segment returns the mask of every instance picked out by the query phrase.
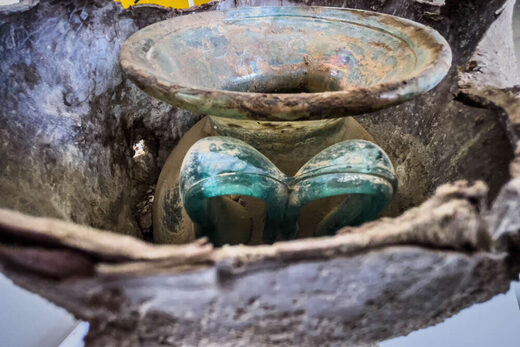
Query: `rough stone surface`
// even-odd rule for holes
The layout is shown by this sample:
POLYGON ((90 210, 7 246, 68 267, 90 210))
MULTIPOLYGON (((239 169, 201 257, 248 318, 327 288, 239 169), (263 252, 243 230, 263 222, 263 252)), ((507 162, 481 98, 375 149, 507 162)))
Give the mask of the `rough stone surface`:
POLYGON ((483 37, 470 60, 465 66, 472 72, 461 77, 461 82, 465 84, 482 84, 498 88, 506 88, 511 87, 520 83, 520 77, 517 64, 513 42, 513 14, 516 0, 508 0, 501 9, 496 11, 497 19, 489 28, 483 37), (470 81, 463 81, 466 77, 470 81))
POLYGON ((0 5, 2 6, 0 10, 1 12, 6 14, 23 12, 31 9, 39 4, 39 0, 19 0, 19 1, 15 3, 11 3, 7 5, 0 5))
POLYGON ((197 117, 154 100, 125 79, 118 64, 119 48, 126 38, 140 28, 153 22, 175 16, 177 12, 148 7, 123 12, 120 5, 108 0, 78 1, 42 1, 36 6, 21 13, 0 13, 0 94, 3 100, 0 106, 0 160, 2 164, 0 178, 1 206, 37 215, 51 216, 134 235, 140 235, 132 210, 149 185, 155 184, 162 163, 180 136, 196 121, 197 117), (146 176, 140 175, 139 167, 133 159, 133 144, 143 139, 151 155, 146 176))
POLYGON ((494 203, 489 216, 489 229, 494 239, 497 250, 504 252, 508 252, 514 257, 520 257, 520 143, 518 141, 515 160, 513 160, 510 166, 510 171, 512 178, 502 189, 494 203))
POLYGON ((520 255, 520 178, 516 178, 504 186, 496 200, 492 210, 490 226, 493 236, 497 241, 497 248, 502 251, 518 252, 520 255))
POLYGON ((469 84, 460 89, 458 98, 468 103, 472 103, 474 106, 491 110, 495 116, 500 120, 513 147, 520 138, 520 88, 516 86, 515 87, 502 89, 480 85, 469 84))
POLYGON ((109 334, 118 334, 151 344, 166 340, 179 345, 259 345, 278 344, 311 346, 326 343, 336 345, 371 343, 402 334, 443 319, 469 304, 467 293, 474 291, 470 300, 480 301, 488 299, 491 292, 502 291, 508 287, 501 258, 478 255, 470 256, 448 252, 444 253, 403 247, 368 253, 348 259, 343 258, 302 264, 249 274, 237 279, 221 281, 212 269, 171 278, 157 277, 127 280, 110 280, 103 284, 107 288, 125 287, 123 294, 128 300, 122 308, 124 319, 111 321, 98 332, 95 325, 87 340, 92 345, 105 345, 114 341, 109 334), (152 286, 157 289, 152 300, 147 289, 152 286), (493 285, 488 289, 484 283, 493 285))
MULTIPOLYGON (((490 2, 467 3, 463 2, 447 1, 446 4, 429 5, 421 2, 412 5, 401 3, 401 11, 409 13, 410 18, 421 21, 437 29, 449 42, 454 53, 452 72, 435 90, 408 103, 357 119, 367 129, 390 156, 396 168, 400 185, 400 190, 397 197, 387 211, 387 215, 397 215, 405 209, 415 205, 431 193, 434 188, 440 184, 462 178, 471 180, 481 179, 487 182, 490 188, 490 200, 494 199, 503 184, 508 178, 507 163, 511 160, 512 148, 506 137, 505 126, 498 116, 496 110, 483 109, 457 99, 459 79, 457 72, 474 54, 476 44, 482 52, 494 52, 482 58, 480 63, 489 65, 488 73, 483 76, 474 77, 479 71, 473 71, 464 76, 480 84, 486 83, 493 84, 491 69, 499 68, 496 73, 501 76, 509 72, 507 66, 492 63, 496 47, 489 47, 493 35, 497 35, 498 28, 493 28, 485 34, 486 40, 479 41, 483 34, 481 30, 488 27, 475 27, 483 24, 490 15, 498 19, 500 25, 510 20, 511 11, 498 11, 505 2, 493 9, 484 10, 481 6, 490 6, 490 2), (450 20, 466 12, 455 24, 450 20), (461 32, 466 25, 474 27, 471 31, 461 32), (489 147, 491 143, 498 148, 495 152, 489 147), (474 160, 475 153, 480 153, 479 161, 474 160), (416 186, 412 182, 421 182, 416 186), (496 156, 503 153, 504 157, 496 156)), ((387 7, 398 6, 391 1, 384 1, 380 6, 384 12, 387 7)), ((511 47, 510 41, 509 46, 503 45, 507 54, 511 47)))
POLYGON ((249 273, 239 277, 222 278, 215 269, 204 269, 175 276, 114 277, 80 281, 68 281, 57 284, 41 278, 6 271, 19 285, 34 289, 73 312, 77 318, 88 320, 91 324, 86 343, 90 346, 184 345, 241 346, 274 344, 312 346, 326 343, 332 345, 351 345, 373 343, 409 332, 440 321, 473 303, 487 300, 491 297, 508 289, 511 278, 504 257, 481 253, 471 254, 428 250, 412 247, 394 247, 360 254, 352 257, 300 263, 249 273))
POLYGON ((86 343, 93 346, 142 345, 208 345, 221 346, 282 344, 312 346, 317 344, 346 345, 371 344, 439 322, 471 304, 487 300, 494 295, 506 291, 517 270, 506 253, 489 253, 490 239, 480 214, 485 207, 486 186, 481 182, 471 186, 464 182, 440 187, 431 199, 395 219, 381 219, 358 228, 344 230, 334 237, 283 242, 270 246, 213 248, 202 240, 188 246, 151 245, 131 237, 105 232, 63 221, 32 217, 0 209, 0 238, 5 245, 0 247, 0 269, 17 283, 66 308, 76 316, 92 324, 86 343), (35 248, 35 241, 46 246, 35 248))

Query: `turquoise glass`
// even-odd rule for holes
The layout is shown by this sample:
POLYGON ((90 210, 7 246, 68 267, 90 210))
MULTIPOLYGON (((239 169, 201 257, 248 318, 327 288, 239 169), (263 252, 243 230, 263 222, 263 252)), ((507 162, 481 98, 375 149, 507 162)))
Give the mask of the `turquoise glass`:
POLYGON ((375 144, 362 140, 350 140, 338 143, 327 148, 307 162, 292 178, 284 174, 261 153, 243 141, 229 137, 214 136, 201 139, 192 146, 186 155, 181 167, 180 188, 181 199, 188 214, 193 221, 202 226, 204 231, 213 241, 220 238, 214 234, 213 222, 207 213, 208 198, 230 195, 243 195, 255 197, 265 201, 267 206, 263 238, 263 242, 270 243, 295 237, 298 229, 297 222, 302 207, 311 201, 345 194, 345 200, 326 216, 319 225, 320 234, 333 234, 343 226, 360 224, 378 217, 391 200, 397 189, 397 183, 393 167, 387 155, 375 144))

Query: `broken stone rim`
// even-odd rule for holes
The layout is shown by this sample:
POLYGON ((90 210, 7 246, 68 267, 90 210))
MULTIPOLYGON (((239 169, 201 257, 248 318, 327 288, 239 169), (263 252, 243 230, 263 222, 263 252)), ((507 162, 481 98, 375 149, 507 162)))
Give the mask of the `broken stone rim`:
POLYGON ((483 182, 477 182, 471 185, 464 181, 439 186, 434 196, 418 207, 409 210, 395 218, 384 218, 356 227, 342 228, 335 236, 279 242, 272 245, 248 246, 226 246, 216 249, 203 238, 186 245, 158 245, 147 243, 135 238, 55 219, 28 216, 11 210, 0 209, 0 236, 15 241, 13 245, 19 250, 25 249, 36 252, 34 256, 26 253, 27 259, 21 261, 5 244, 0 247, 0 258, 6 264, 47 277, 58 279, 72 277, 117 275, 122 276, 148 275, 152 273, 185 272, 215 266, 219 274, 236 276, 252 271, 288 265, 298 262, 349 256, 374 249, 397 245, 407 245, 464 252, 488 252, 494 250, 493 240, 485 221, 486 212, 485 203, 487 188, 483 182), (84 258, 78 267, 61 272, 60 268, 71 265, 61 263, 58 258, 53 258, 52 252, 67 251, 84 258), (38 258, 49 256, 49 264, 35 262, 38 258), (54 268, 53 272, 46 272, 46 266, 54 268))

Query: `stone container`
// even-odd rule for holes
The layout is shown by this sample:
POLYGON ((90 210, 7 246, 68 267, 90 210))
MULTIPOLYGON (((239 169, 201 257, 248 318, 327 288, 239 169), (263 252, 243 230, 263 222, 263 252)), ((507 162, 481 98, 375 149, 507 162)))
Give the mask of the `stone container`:
POLYGON ((119 48, 132 33, 149 24, 188 12, 248 5, 263 5, 262 1, 217 1, 184 12, 145 6, 124 10, 111 0, 31 1, 0 9, 0 135, 0 255, 1 271, 21 286, 39 294, 92 324, 86 343, 92 345, 219 345, 315 344, 367 345, 437 323, 470 305, 506 291, 519 271, 520 152, 515 153, 520 127, 520 105, 515 87, 498 89, 485 72, 492 71, 492 76, 509 75, 510 45, 501 46, 501 56, 482 62, 486 47, 478 44, 485 35, 508 33, 499 27, 510 20, 512 2, 503 0, 390 1, 316 0, 282 3, 286 5, 341 6, 374 10, 409 18, 435 28, 448 40, 453 52, 453 65, 447 77, 436 89, 407 103, 356 118, 392 158, 401 190, 383 218, 357 228, 343 229, 334 237, 313 238, 253 247, 241 246, 214 248, 203 239, 181 246, 151 244, 150 207, 155 182, 170 150, 200 116, 174 108, 146 95, 122 74, 118 61, 119 48))

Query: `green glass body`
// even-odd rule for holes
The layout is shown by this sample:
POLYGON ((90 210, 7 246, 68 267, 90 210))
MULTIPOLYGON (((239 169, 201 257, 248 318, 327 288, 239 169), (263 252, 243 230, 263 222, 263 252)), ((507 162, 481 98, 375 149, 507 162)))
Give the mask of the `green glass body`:
POLYGON ((180 195, 185 209, 192 220, 202 226, 204 233, 210 236, 213 242, 218 244, 219 235, 215 235, 213 219, 209 217, 207 205, 210 198, 221 196, 238 195, 251 196, 266 201, 266 215, 262 242, 268 243, 294 238, 298 230, 297 221, 303 206, 313 201, 334 196, 345 196, 345 200, 323 218, 318 227, 321 234, 332 234, 342 227, 348 225, 357 225, 376 218, 391 200, 397 189, 397 183, 393 167, 387 155, 376 144, 362 140, 348 140, 330 146, 312 158, 293 176, 288 176, 283 173, 266 157, 247 143, 232 137, 213 136, 202 139, 195 143, 187 153, 181 166, 180 181, 180 195))

